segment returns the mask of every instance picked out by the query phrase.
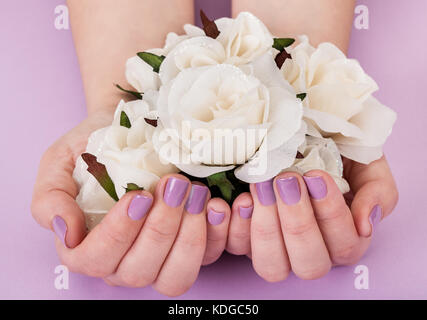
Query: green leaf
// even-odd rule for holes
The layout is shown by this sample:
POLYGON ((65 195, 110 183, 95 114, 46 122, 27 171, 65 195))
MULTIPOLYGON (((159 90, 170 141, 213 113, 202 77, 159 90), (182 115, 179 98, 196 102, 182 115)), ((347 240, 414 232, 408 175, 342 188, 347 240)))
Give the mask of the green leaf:
POLYGON ((295 96, 298 98, 302 101, 305 99, 307 94, 305 93, 300 93, 295 96))
POLYGON ((122 126, 127 128, 131 128, 131 123, 127 115, 124 111, 121 111, 120 118, 120 126, 122 126))
POLYGON ((218 187, 224 199, 228 202, 232 199, 233 191, 235 190, 234 186, 227 177, 226 172, 220 172, 207 177, 207 179, 209 187, 216 186, 218 187))
POLYGON ((201 21, 203 25, 203 29, 206 35, 206 36, 216 39, 220 33, 216 24, 214 21, 209 19, 206 15, 203 10, 200 10, 200 13, 201 21))
POLYGON ((165 58, 165 56, 159 56, 152 53, 146 52, 138 52, 137 55, 139 57, 145 62, 150 65, 153 69, 153 71, 158 73, 160 68, 161 63, 162 63, 165 58))
POLYGON ((138 99, 142 99, 142 93, 130 90, 129 90, 122 88, 119 84, 115 84, 115 86, 119 89, 124 92, 132 95, 138 99))
POLYGON ((295 42, 295 39, 291 38, 273 38, 274 42, 272 46, 274 48, 280 51, 280 52, 282 51, 287 47, 291 45, 295 42))
POLYGON ((114 184, 107 172, 105 165, 98 162, 96 156, 89 153, 83 153, 81 156, 88 166, 87 171, 92 174, 95 178, 100 184, 103 189, 116 201, 120 200, 119 199, 116 192, 114 184))
POLYGON ((137 184, 133 183, 128 183, 126 188, 125 189, 126 191, 125 192, 127 193, 132 191, 143 190, 145 189, 143 187, 139 187, 137 184))

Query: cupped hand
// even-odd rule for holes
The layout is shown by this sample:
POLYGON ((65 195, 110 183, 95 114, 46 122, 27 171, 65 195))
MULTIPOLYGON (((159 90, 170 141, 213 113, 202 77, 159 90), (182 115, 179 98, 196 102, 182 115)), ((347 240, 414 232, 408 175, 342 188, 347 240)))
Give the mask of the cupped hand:
POLYGON ((44 227, 56 232, 56 248, 62 263, 72 271, 90 276, 102 278, 107 284, 131 287, 142 287, 151 285, 161 293, 172 296, 180 295, 190 288, 197 277, 201 265, 211 263, 219 257, 225 248, 230 216, 229 206, 221 199, 211 199, 208 188, 200 184, 192 183, 185 177, 178 174, 168 175, 160 179, 153 194, 146 191, 131 191, 121 198, 100 223, 91 232, 87 234, 84 214, 75 201, 78 192, 78 188, 72 177, 75 162, 77 158, 85 149, 89 135, 95 130, 110 124, 112 119, 110 114, 98 113, 90 116, 79 125, 61 138, 48 149, 42 158, 33 194, 32 211, 34 218, 44 227))
POLYGON ((301 279, 316 279, 326 274, 332 266, 353 264, 361 258, 369 246, 376 225, 394 209, 398 199, 398 192, 387 162, 384 157, 368 165, 364 165, 345 159, 345 176, 351 187, 352 195, 343 196, 334 181, 326 172, 318 170, 307 172, 304 176, 291 172, 282 173, 273 180, 251 185, 249 193, 242 194, 234 201, 227 250, 236 254, 246 254, 251 257, 255 271, 264 279, 271 282, 284 280, 292 270, 301 279))

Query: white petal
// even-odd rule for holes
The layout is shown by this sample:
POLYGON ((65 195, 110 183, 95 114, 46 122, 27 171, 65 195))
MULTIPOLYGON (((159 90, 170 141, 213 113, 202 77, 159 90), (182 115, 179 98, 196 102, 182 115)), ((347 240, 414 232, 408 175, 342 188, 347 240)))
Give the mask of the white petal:
POLYGON ((204 178, 216 173, 232 170, 232 169, 236 167, 234 165, 224 166, 210 166, 194 164, 177 164, 176 166, 184 172, 192 176, 197 177, 204 178))
POLYGON ((304 118, 314 121, 313 122, 324 135, 330 133, 339 133, 345 136, 359 138, 363 138, 364 134, 360 128, 353 124, 345 120, 334 115, 305 107, 304 108, 304 118))
POLYGON ((383 154, 382 146, 374 147, 366 147, 364 146, 348 145, 336 143, 342 155, 347 158, 363 164, 368 164, 372 162, 381 158, 383 154))
POLYGON ((126 63, 126 70, 125 75, 128 82, 131 85, 139 92, 144 92, 151 89, 153 90, 157 90, 160 84, 159 77, 157 73, 153 71, 152 67, 145 62, 140 58, 137 55, 128 59, 126 63))
POLYGON ((350 119, 351 123, 359 127, 364 134, 363 138, 357 139, 345 137, 338 137, 334 140, 340 144, 356 145, 369 147, 382 146, 391 133, 392 129, 397 117, 396 113, 391 109, 381 104, 378 100, 373 97, 371 97, 364 103, 362 112, 350 119))

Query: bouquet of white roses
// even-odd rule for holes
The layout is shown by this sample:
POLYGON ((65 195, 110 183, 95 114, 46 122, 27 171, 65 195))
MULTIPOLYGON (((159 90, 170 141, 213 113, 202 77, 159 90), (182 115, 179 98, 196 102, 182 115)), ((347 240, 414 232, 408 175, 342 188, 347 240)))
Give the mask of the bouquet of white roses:
POLYGON ((235 19, 225 18, 211 21, 201 12, 203 29, 190 25, 184 25, 185 35, 168 33, 164 47, 137 53, 126 62, 126 77, 133 90, 117 87, 137 99, 129 102, 120 101, 110 126, 93 132, 89 139, 86 152, 77 161, 73 176, 81 189, 76 200, 86 215, 90 230, 125 192, 141 189, 152 191, 161 176, 170 173, 180 172, 195 180, 201 180, 211 188, 211 192, 230 202, 241 192, 248 190, 248 184, 269 180, 286 169, 302 173, 315 169, 325 170, 332 176, 343 193, 349 192, 349 187, 343 176, 342 156, 366 164, 382 157, 382 145, 391 132, 396 116, 394 112, 377 101, 371 94, 379 88, 374 80, 367 75, 356 60, 349 59, 332 43, 322 43, 315 49, 304 35, 296 39, 274 37, 261 21, 248 12, 240 13, 235 19))

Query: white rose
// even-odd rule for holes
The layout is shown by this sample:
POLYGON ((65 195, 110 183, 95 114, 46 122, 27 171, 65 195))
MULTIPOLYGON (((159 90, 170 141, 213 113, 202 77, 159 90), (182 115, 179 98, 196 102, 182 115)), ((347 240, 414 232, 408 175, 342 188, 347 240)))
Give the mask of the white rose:
MULTIPOLYGON (((90 137, 86 151, 96 156, 99 162, 105 165, 108 173, 114 183, 117 194, 119 198, 125 193, 125 188, 128 183, 134 183, 148 191, 153 191, 156 184, 161 176, 177 171, 176 167, 167 163, 155 153, 151 139, 155 128, 146 122, 144 118, 157 119, 157 113, 150 110, 149 105, 143 100, 137 100, 126 103, 121 101, 117 107, 112 125, 94 132, 90 137), (131 122, 131 127, 127 128, 120 125, 120 115, 123 110, 131 122)), ((106 213, 115 203, 91 174, 87 172, 87 164, 79 157, 73 176, 81 188, 76 200, 85 213, 106 213)))
POLYGON ((316 48, 310 46, 307 36, 301 36, 299 45, 289 51, 293 59, 287 59, 282 67, 283 76, 288 80, 298 93, 307 93, 304 103, 304 116, 307 122, 311 122, 321 133, 325 137, 330 137, 335 141, 342 155, 353 160, 366 164, 377 159, 382 156, 382 146, 389 135, 396 118, 395 112, 378 102, 371 94, 379 88, 374 80, 367 75, 356 60, 348 59, 337 47, 330 43, 322 43, 316 48))
POLYGON ((161 87, 158 100, 158 110, 163 129, 157 129, 153 139, 155 147, 162 156, 182 170, 195 177, 204 177, 239 166, 235 171, 236 177, 245 182, 259 182, 269 179, 294 162, 297 149, 304 139, 305 129, 301 127, 302 110, 300 101, 295 97, 295 93, 283 79, 271 55, 267 53, 255 61, 245 69, 249 74, 232 65, 224 64, 185 69, 167 84, 161 87))
POLYGON ((152 67, 144 61, 138 56, 134 56, 127 60, 126 65, 125 75, 127 82, 139 92, 142 93, 146 92, 148 90, 158 90, 160 85, 160 81, 158 73, 154 72, 152 67))
POLYGON ((242 12, 234 19, 226 18, 222 18, 215 21, 221 34, 216 38, 224 47, 226 55, 227 63, 238 65, 248 63, 272 49, 273 42, 273 38, 266 26, 259 19, 249 12, 242 12))
POLYGON ((304 157, 300 159, 295 159, 294 165, 284 171, 296 171, 302 175, 311 170, 322 170, 328 173, 334 180, 342 193, 346 193, 351 190, 347 182, 343 177, 343 165, 340 153, 336 145, 332 139, 307 136, 304 144, 300 146, 299 150, 304 157))
POLYGON ((175 77, 181 71, 188 68, 226 63, 236 65, 242 65, 251 62, 272 49, 273 38, 263 23, 250 13, 244 12, 238 15, 236 19, 226 18, 222 18, 215 21, 220 32, 219 36, 215 39, 205 36, 203 30, 197 28, 191 31, 191 36, 178 36, 175 34, 168 34, 164 53, 166 57, 160 67, 159 75, 162 83, 165 84, 175 77))

